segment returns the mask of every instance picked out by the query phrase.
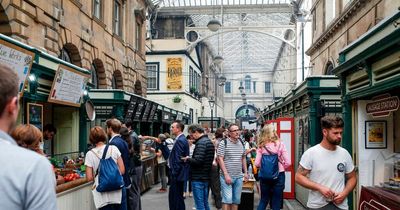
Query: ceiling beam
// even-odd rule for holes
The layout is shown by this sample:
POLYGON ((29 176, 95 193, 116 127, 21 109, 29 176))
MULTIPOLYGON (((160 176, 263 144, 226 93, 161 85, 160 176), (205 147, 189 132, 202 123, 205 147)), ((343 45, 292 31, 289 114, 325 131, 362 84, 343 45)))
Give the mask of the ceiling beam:
MULTIPOLYGON (((291 4, 250 4, 248 5, 223 5, 222 9, 224 14, 230 14, 253 13, 260 13, 264 14, 281 13, 292 13, 293 11, 291 4)), ((197 14, 202 15, 209 14, 207 15, 219 14, 221 10, 221 5, 214 6, 216 5, 210 5, 206 6, 183 6, 179 7, 175 6, 163 7, 159 10, 159 16, 170 15, 193 15, 197 14)))

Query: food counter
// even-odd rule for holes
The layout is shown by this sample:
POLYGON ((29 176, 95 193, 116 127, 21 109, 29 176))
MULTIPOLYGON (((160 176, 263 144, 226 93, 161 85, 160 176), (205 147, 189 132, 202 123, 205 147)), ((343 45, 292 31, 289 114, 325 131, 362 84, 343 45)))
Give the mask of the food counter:
POLYGON ((358 209, 362 210, 377 209, 399 209, 400 203, 400 190, 383 188, 384 187, 362 187, 360 196, 359 207, 358 209))
POLYGON ((141 189, 141 193, 145 192, 147 190, 155 183, 155 177, 158 172, 156 166, 157 166, 157 162, 156 155, 153 153, 144 153, 147 155, 142 155, 142 164, 143 168, 142 172, 141 189))
POLYGON ((87 182, 86 178, 81 178, 76 180, 62 184, 58 185, 56 189, 57 193, 57 209, 60 210, 83 209, 92 210, 96 210, 94 204, 92 195, 91 190, 93 182, 87 182))

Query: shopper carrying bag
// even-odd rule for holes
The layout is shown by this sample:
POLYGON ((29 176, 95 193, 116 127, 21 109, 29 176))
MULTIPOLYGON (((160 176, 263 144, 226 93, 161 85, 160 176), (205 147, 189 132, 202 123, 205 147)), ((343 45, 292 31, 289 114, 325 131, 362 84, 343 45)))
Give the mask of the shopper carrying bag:
MULTIPOLYGON (((107 135, 103 129, 99 126, 94 126, 90 131, 89 139, 92 144, 96 147, 87 152, 85 160, 86 170, 86 176, 89 181, 94 181, 92 191, 94 202, 96 208, 102 210, 110 210, 119 209, 120 207, 122 196, 122 189, 117 187, 121 183, 115 184, 111 184, 113 186, 110 188, 110 183, 108 181, 108 187, 105 187, 106 182, 103 177, 110 172, 108 171, 102 175, 101 174, 106 171, 104 161, 107 160, 111 166, 113 164, 109 161, 114 161, 114 166, 118 167, 119 176, 126 171, 118 148, 112 145, 106 145, 105 143, 107 140, 107 135), (102 191, 117 188, 116 190, 100 192, 99 193, 98 188, 102 191), (99 170, 98 175, 94 176, 94 172, 99 170)), ((114 171, 113 176, 119 177, 115 173, 115 168, 114 171)), ((121 178, 116 178, 114 179, 118 180, 121 178)))
POLYGON ((260 168, 258 174, 260 182, 261 192, 261 196, 259 205, 257 210, 265 210, 268 203, 271 203, 270 209, 275 210, 280 210, 281 205, 283 197, 283 192, 285 185, 285 171, 291 164, 285 145, 280 140, 272 124, 267 124, 261 129, 258 140, 259 140, 255 165, 260 168))

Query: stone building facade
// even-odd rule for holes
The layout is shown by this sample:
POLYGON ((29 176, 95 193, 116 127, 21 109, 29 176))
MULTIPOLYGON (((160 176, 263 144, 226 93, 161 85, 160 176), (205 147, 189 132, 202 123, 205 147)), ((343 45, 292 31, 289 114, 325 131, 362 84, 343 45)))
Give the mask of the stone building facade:
POLYGON ((145 96, 146 92, 145 42, 146 10, 148 5, 146 0, 8 0, 1 1, 0 12, 0 32, 22 42, 81 67, 92 70, 92 88, 99 89, 119 89, 145 96))
POLYGON ((339 52, 374 26, 386 17, 397 11, 400 4, 399 0, 313 0, 311 11, 312 17, 312 45, 305 53, 311 57, 311 62, 310 66, 312 66, 311 75, 317 75, 332 74, 332 70, 338 65, 339 52))

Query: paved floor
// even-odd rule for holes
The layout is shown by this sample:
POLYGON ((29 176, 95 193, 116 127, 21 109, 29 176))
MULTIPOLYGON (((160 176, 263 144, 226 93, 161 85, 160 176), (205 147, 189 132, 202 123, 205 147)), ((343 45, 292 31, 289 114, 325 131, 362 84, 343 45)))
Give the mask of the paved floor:
MULTIPOLYGON (((168 192, 163 193, 159 193, 158 190, 160 186, 160 184, 156 184, 149 190, 142 194, 142 210, 168 210, 168 192)), ((305 209, 298 201, 294 200, 284 200, 284 206, 283 210, 305 210, 305 209)), ((194 208, 194 202, 192 197, 187 197, 185 200, 186 210, 193 210, 194 208)), ((255 192, 254 199, 254 209, 256 209, 258 205, 259 199, 259 194, 255 192)), ((211 197, 210 197, 209 201, 211 209, 217 209, 212 205, 213 203, 211 197)))

